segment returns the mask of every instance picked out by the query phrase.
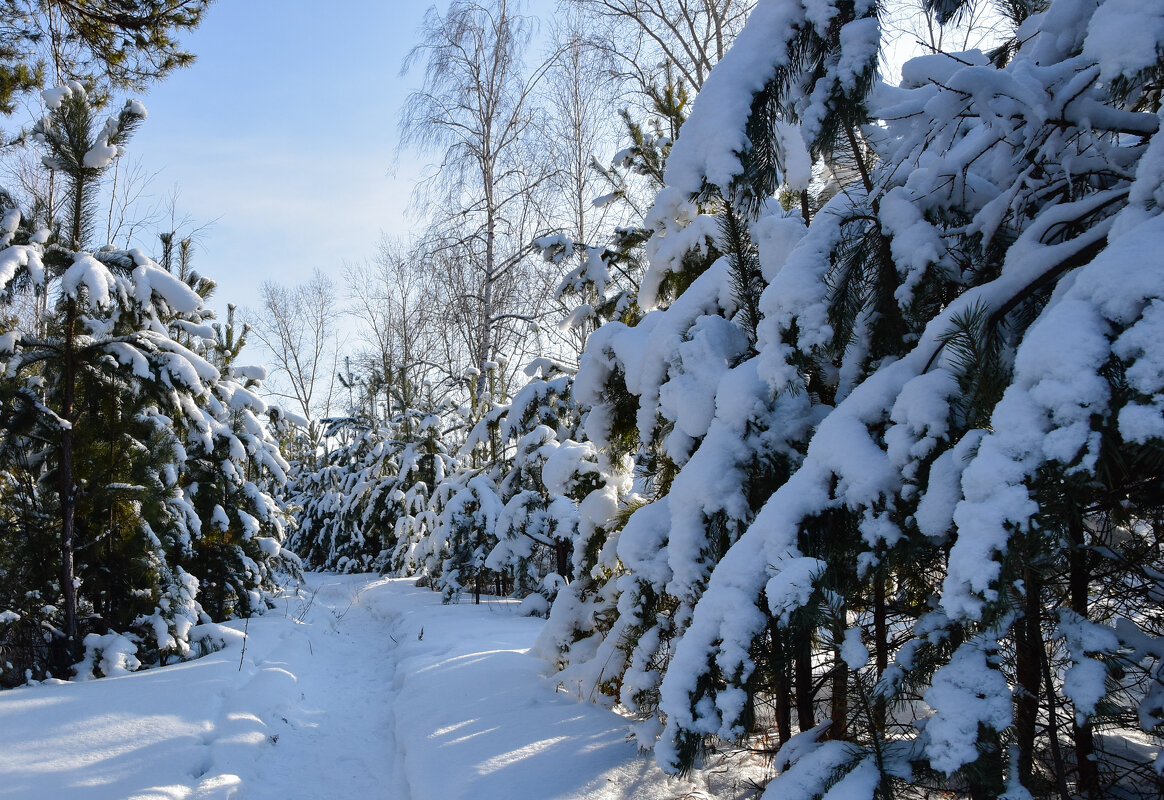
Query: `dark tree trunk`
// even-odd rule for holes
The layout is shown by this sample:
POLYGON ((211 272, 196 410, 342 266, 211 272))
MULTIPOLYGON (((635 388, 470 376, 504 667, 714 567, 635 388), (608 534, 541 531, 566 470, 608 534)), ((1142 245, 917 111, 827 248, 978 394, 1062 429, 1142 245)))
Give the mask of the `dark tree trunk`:
MULTIPOLYGON (((874 605, 873 612, 875 660, 876 676, 880 680, 888 666, 889 653, 887 615, 887 589, 888 571, 883 565, 874 576, 874 605)), ((873 724, 878 734, 884 734, 887 720, 887 713, 885 699, 880 693, 874 699, 873 724)))
POLYGON ((571 543, 567 541, 559 540, 555 542, 555 550, 557 573, 567 581, 569 582, 574 579, 573 570, 573 566, 571 562, 571 543))
POLYGON ((1040 620, 1041 610, 1041 589, 1039 577, 1030 569, 1026 569, 1024 576, 1025 597, 1024 604, 1024 616, 1015 623, 1016 643, 1016 677, 1019 689, 1016 693, 1015 726, 1019 762, 1018 773, 1022 786, 1032 788, 1034 756, 1041 691, 1041 666, 1043 658, 1043 645, 1040 620))
MULTIPOLYGON (((1082 519, 1072 512, 1069 523, 1071 545, 1068 553, 1069 565, 1069 600, 1072 611, 1084 618, 1088 615, 1090 573, 1089 554, 1085 547, 1085 535, 1082 519)), ((1101 796, 1097 766, 1094 760, 1095 752, 1092 722, 1085 719, 1081 725, 1075 716, 1072 730, 1077 766, 1077 792, 1090 800, 1097 800, 1101 796)))
POLYGON ((811 641, 811 634, 806 629, 795 629, 790 631, 794 653, 796 704, 798 724, 800 731, 807 731, 815 726, 811 641))
POLYGON ((970 800, 996 800, 1005 791, 1005 778, 1006 774, 1003 763, 1001 742, 998 732, 986 729, 980 725, 980 746, 982 754, 974 765, 978 768, 969 777, 967 790, 970 800))
POLYGON ((791 707, 792 691, 785 645, 786 631, 782 631, 774 620, 770 619, 768 625, 770 649, 769 654, 773 679, 773 690, 775 697, 775 718, 779 742, 781 746, 791 738, 791 707))
MULTIPOLYGON (((848 666, 841 656, 840 647, 834 647, 834 663, 831 679, 830 715, 831 723, 827 732, 827 738, 835 740, 843 740, 848 721, 848 686, 849 670, 848 666)), ((838 622, 834 626, 833 634, 835 642, 844 641, 845 631, 843 624, 838 622)), ((840 620, 845 620, 845 614, 843 609, 839 616, 840 620)))
POLYGON ((58 488, 61 512, 61 588, 64 604, 64 639, 56 666, 65 671, 78 660, 77 635, 77 602, 74 555, 75 547, 75 487, 73 457, 73 431, 71 426, 75 401, 75 381, 76 367, 74 347, 74 329, 78 318, 75 300, 69 300, 67 304, 65 326, 63 391, 61 417, 70 425, 61 430, 59 459, 58 488))

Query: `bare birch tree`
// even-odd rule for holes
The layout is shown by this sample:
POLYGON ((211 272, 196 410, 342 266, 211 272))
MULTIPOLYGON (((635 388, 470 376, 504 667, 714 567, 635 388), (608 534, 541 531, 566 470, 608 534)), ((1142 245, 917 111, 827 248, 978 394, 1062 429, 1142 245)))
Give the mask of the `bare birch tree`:
POLYGON ((448 387, 458 376, 450 366, 464 360, 449 358, 443 334, 449 314, 439 299, 436 278, 424 263, 421 245, 411 245, 385 237, 381 242, 376 256, 364 264, 348 267, 345 272, 349 303, 348 314, 358 322, 363 346, 354 359, 371 398, 383 397, 387 413, 413 407, 423 385, 448 387))
POLYGON ((317 268, 310 280, 298 286, 290 287, 267 281, 261 286, 261 293, 264 305, 261 310, 248 313, 248 322, 256 339, 272 354, 273 376, 278 379, 278 388, 271 384, 271 394, 293 402, 301 414, 309 420, 330 415, 334 396, 334 379, 338 348, 336 328, 339 312, 334 284, 317 268))
POLYGON ((531 153, 527 143, 535 122, 534 90, 546 70, 545 65, 527 74, 522 57, 530 42, 533 21, 517 12, 517 4, 508 0, 455 0, 444 15, 430 8, 423 25, 422 39, 405 60, 404 71, 419 63, 424 63, 424 85, 408 97, 401 126, 401 143, 438 153, 441 166, 428 185, 440 194, 442 215, 433 229, 430 261, 441 270, 446 283, 459 274, 449 295, 458 310, 474 368, 478 369, 477 388, 479 398, 485 385, 486 366, 498 360, 506 334, 517 324, 536 324, 536 315, 518 304, 522 283, 517 277, 527 266, 533 235, 532 195, 547 179, 547 168, 531 153))
POLYGON ((960 13, 942 25, 938 20, 938 13, 921 0, 886 0, 882 17, 883 33, 883 53, 881 61, 881 72, 888 82, 896 83, 900 78, 901 65, 908 59, 920 54, 961 52, 975 48, 987 51, 1003 43, 1009 32, 1006 18, 990 0, 970 0, 962 5, 960 13))
MULTIPOLYGON (((617 108, 619 82, 611 76, 609 55, 589 45, 583 17, 577 9, 571 8, 553 30, 554 55, 541 96, 549 117, 541 129, 540 143, 554 166, 549 185, 552 193, 542 205, 543 225, 563 235, 572 244, 569 258, 547 257, 560 268, 542 270, 542 293, 553 300, 555 321, 561 321, 571 314, 575 304, 561 297, 557 290, 571 261, 587 257, 586 246, 609 234, 609 227, 625 221, 616 204, 594 202, 598 197, 607 194, 610 188, 598 159, 615 149, 620 135, 617 108)), ((542 329, 551 340, 546 343, 554 355, 567 356, 576 363, 593 324, 579 324, 560 329, 557 325, 542 329)))
POLYGON ((116 245, 120 242, 127 249, 132 246, 134 240, 143 230, 152 228, 164 220, 162 209, 157 202, 150 203, 150 189, 157 172, 151 173, 146 170, 139 157, 128 160, 119 155, 114 161, 106 207, 105 242, 116 245))
POLYGON ((669 65, 693 93, 699 90, 711 69, 724 55, 754 5, 754 0, 567 0, 569 4, 600 25, 591 42, 616 60, 619 74, 643 91, 656 84, 665 67, 669 65))

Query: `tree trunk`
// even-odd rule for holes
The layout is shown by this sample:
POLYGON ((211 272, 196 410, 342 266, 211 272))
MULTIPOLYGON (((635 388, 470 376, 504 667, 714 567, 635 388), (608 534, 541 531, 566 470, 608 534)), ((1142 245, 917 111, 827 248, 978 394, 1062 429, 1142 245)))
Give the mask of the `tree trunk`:
POLYGON ((496 277, 496 222, 497 210, 494 204, 494 195, 493 174, 491 166, 483 168, 483 185, 485 196, 486 221, 485 252, 485 273, 481 295, 481 313, 480 328, 478 332, 478 347, 476 368, 481 371, 476 380, 478 403, 483 398, 486 381, 485 362, 490 360, 492 347, 493 305, 493 290, 496 277))
MULTIPOLYGON (((882 565, 874 576, 873 620, 874 628, 874 656, 877 679, 880 680, 888 666, 889 651, 887 617, 887 590, 888 570, 882 565)), ((887 710, 884 696, 879 692, 874 699, 873 724, 878 734, 884 734, 887 722, 887 710)))
POLYGON ((61 508, 61 587, 64 603, 64 627, 65 639, 59 657, 58 669, 67 669, 78 660, 77 637, 77 601, 74 556, 75 488, 73 458, 73 433, 71 425, 74 410, 75 394, 76 355, 74 348, 74 333, 77 317, 76 301, 71 299, 67 303, 65 326, 63 391, 61 416, 69 426, 61 429, 58 480, 58 490, 61 508))
POLYGON ((785 646, 785 631, 781 630, 775 620, 770 619, 768 624, 770 648, 769 655, 773 677, 773 690, 775 697, 775 718, 779 743, 783 746, 791 737, 791 707, 792 687, 790 679, 785 646))
POLYGON ((1024 576, 1025 596, 1023 617, 1015 623, 1016 643, 1016 676, 1018 684, 1016 696, 1015 725, 1019 764, 1018 773, 1022 785, 1028 789, 1032 787, 1035 741, 1041 690, 1040 682, 1043 644, 1040 621, 1041 609, 1041 590, 1039 578, 1032 569, 1026 569, 1024 576))
MULTIPOLYGON (((1069 521, 1071 544, 1068 552, 1069 566, 1069 599, 1071 610, 1085 619, 1088 615, 1089 587, 1090 578, 1088 550, 1084 549, 1085 537, 1082 520, 1077 513, 1072 512, 1069 521)), ((1077 792, 1090 800, 1097 800, 1100 796, 1099 777, 1095 759, 1093 727, 1089 719, 1081 723, 1076 715, 1073 724, 1072 731, 1077 767, 1077 792)))
POLYGON ((981 754, 975 764, 977 769, 968 775, 968 794, 971 800, 997 800, 1004 791, 1006 782, 1006 773, 1003 762, 1001 737, 997 731, 987 729, 979 724, 979 746, 981 754))
MULTIPOLYGON (((64 604, 64 626, 65 640, 61 656, 68 663, 59 663, 57 667, 66 669, 78 660, 77 623, 77 602, 74 554, 76 489, 74 476, 72 423, 74 414, 76 367, 75 336, 78 314, 76 299, 68 299, 66 306, 62 408, 60 415, 68 426, 61 431, 58 488, 61 510, 61 588, 64 604)), ((84 214, 84 186, 78 181, 72 193, 73 202, 71 234, 73 248, 79 248, 84 214)))
POLYGON ((815 726, 811 641, 811 634, 807 629, 790 629, 794 654, 796 703, 799 731, 807 731, 815 726))
MULTIPOLYGON (((833 655, 834 661, 831 679, 830 715, 831 723, 826 734, 828 739, 837 740, 844 739, 848 718, 848 686, 849 670, 848 666, 841 656, 840 646, 835 646, 833 655)), ((833 627, 833 634, 834 642, 843 642, 845 634, 844 622, 837 622, 833 627)), ((845 612, 843 608, 839 615, 840 620, 845 620, 845 612)))
POLYGON ((574 580, 573 570, 573 566, 571 562, 571 544, 569 541, 559 540, 555 542, 555 552, 557 573, 568 582, 574 580))

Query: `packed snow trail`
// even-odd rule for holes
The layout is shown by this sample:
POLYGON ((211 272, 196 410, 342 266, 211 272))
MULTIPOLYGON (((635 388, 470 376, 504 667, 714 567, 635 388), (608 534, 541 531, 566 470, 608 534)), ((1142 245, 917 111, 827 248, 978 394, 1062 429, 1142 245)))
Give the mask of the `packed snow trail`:
POLYGON ((347 797, 427 800, 431 798, 664 798, 684 795, 693 785, 668 779, 625 738, 625 719, 559 690, 541 674, 544 664, 526 653, 543 622, 515 615, 515 604, 503 601, 441 606, 439 595, 403 580, 311 574, 299 594, 281 599, 279 608, 264 616, 229 624, 227 648, 196 661, 83 683, 51 682, 0 693, 0 799, 155 800, 324 800, 347 797))
POLYGON ((542 675, 546 664, 527 654, 544 621, 515 616, 516 602, 483 601, 482 605, 440 605, 440 594, 394 581, 384 589, 397 598, 387 606, 396 617, 391 634, 396 641, 393 712, 397 758, 397 777, 408 791, 400 797, 449 800, 460 798, 671 798, 684 795, 690 785, 667 779, 648 756, 639 755, 636 745, 627 742, 627 720, 560 690, 542 675))
POLYGON ((386 676, 391 672, 390 642, 374 609, 358 602, 366 578, 311 575, 300 597, 282 598, 280 607, 264 616, 229 624, 237 632, 227 649, 196 661, 92 682, 27 687, 0 694, 0 798, 138 798, 147 799, 389 797, 393 755, 386 676))
MULTIPOLYGON (((402 796, 391 793, 394 743, 389 723, 392 698, 387 686, 392 660, 392 640, 384 634, 385 621, 379 605, 362 603, 368 577, 311 575, 299 598, 285 601, 283 617, 304 620, 289 633, 280 634, 280 643, 256 664, 258 686, 274 688, 274 703, 263 703, 271 710, 264 716, 266 739, 253 756, 253 776, 243 781, 241 792, 207 795, 211 797, 268 798, 370 798, 402 796)), ((248 756, 240 752, 228 771, 243 776, 248 756)), ((243 687, 244 703, 253 702, 252 688, 243 687)))

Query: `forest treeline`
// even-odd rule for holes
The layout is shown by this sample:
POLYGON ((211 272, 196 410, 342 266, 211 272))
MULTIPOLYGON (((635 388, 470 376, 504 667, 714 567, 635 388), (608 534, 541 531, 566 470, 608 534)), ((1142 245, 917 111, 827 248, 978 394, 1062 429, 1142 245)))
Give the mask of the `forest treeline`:
MULTIPOLYGON (((251 613, 235 603, 213 607, 211 545, 260 565, 252 583, 231 588, 231 599, 260 590, 286 543, 311 568, 417 576, 452 603, 487 593, 517 596, 525 612, 549 617, 535 648, 557 683, 633 718, 634 737, 668 772, 697 769, 708 752, 734 744, 770 760, 766 798, 1008 797, 1159 797, 1164 722, 1164 7, 1132 0, 572 0, 540 27, 516 2, 459 0, 429 12, 405 67, 421 86, 409 97, 400 134, 441 165, 418 190, 423 230, 409 241, 384 241, 377 259, 348 268, 351 323, 366 344, 337 357, 338 280, 266 288, 252 331, 274 355, 270 391, 291 410, 260 426, 256 371, 230 371, 240 329, 205 329, 198 282, 166 256, 71 251, 64 271, 36 224, 7 226, 14 299, 26 286, 56 286, 53 322, 39 339, 17 326, 11 342, 8 517, 60 551, 70 513, 85 521, 78 560, 98 571, 109 545, 130 564, 161 564, 118 617, 107 614, 98 574, 78 583, 84 624, 95 635, 127 634, 201 601, 204 614, 251 613), (71 512, 61 466, 80 447, 128 471, 77 481, 71 512), (152 471, 162 435, 182 468, 152 471), (115 387, 108 404, 126 425, 105 424, 97 387, 115 387), (921 55, 892 61, 902 40, 920 39, 921 55), (68 369, 45 369, 34 354, 55 352, 68 369)), ((62 638, 60 566, 38 562, 40 595, 0 596, 5 628, 62 638)), ((5 532, 0 571, 26 562, 5 532)))

